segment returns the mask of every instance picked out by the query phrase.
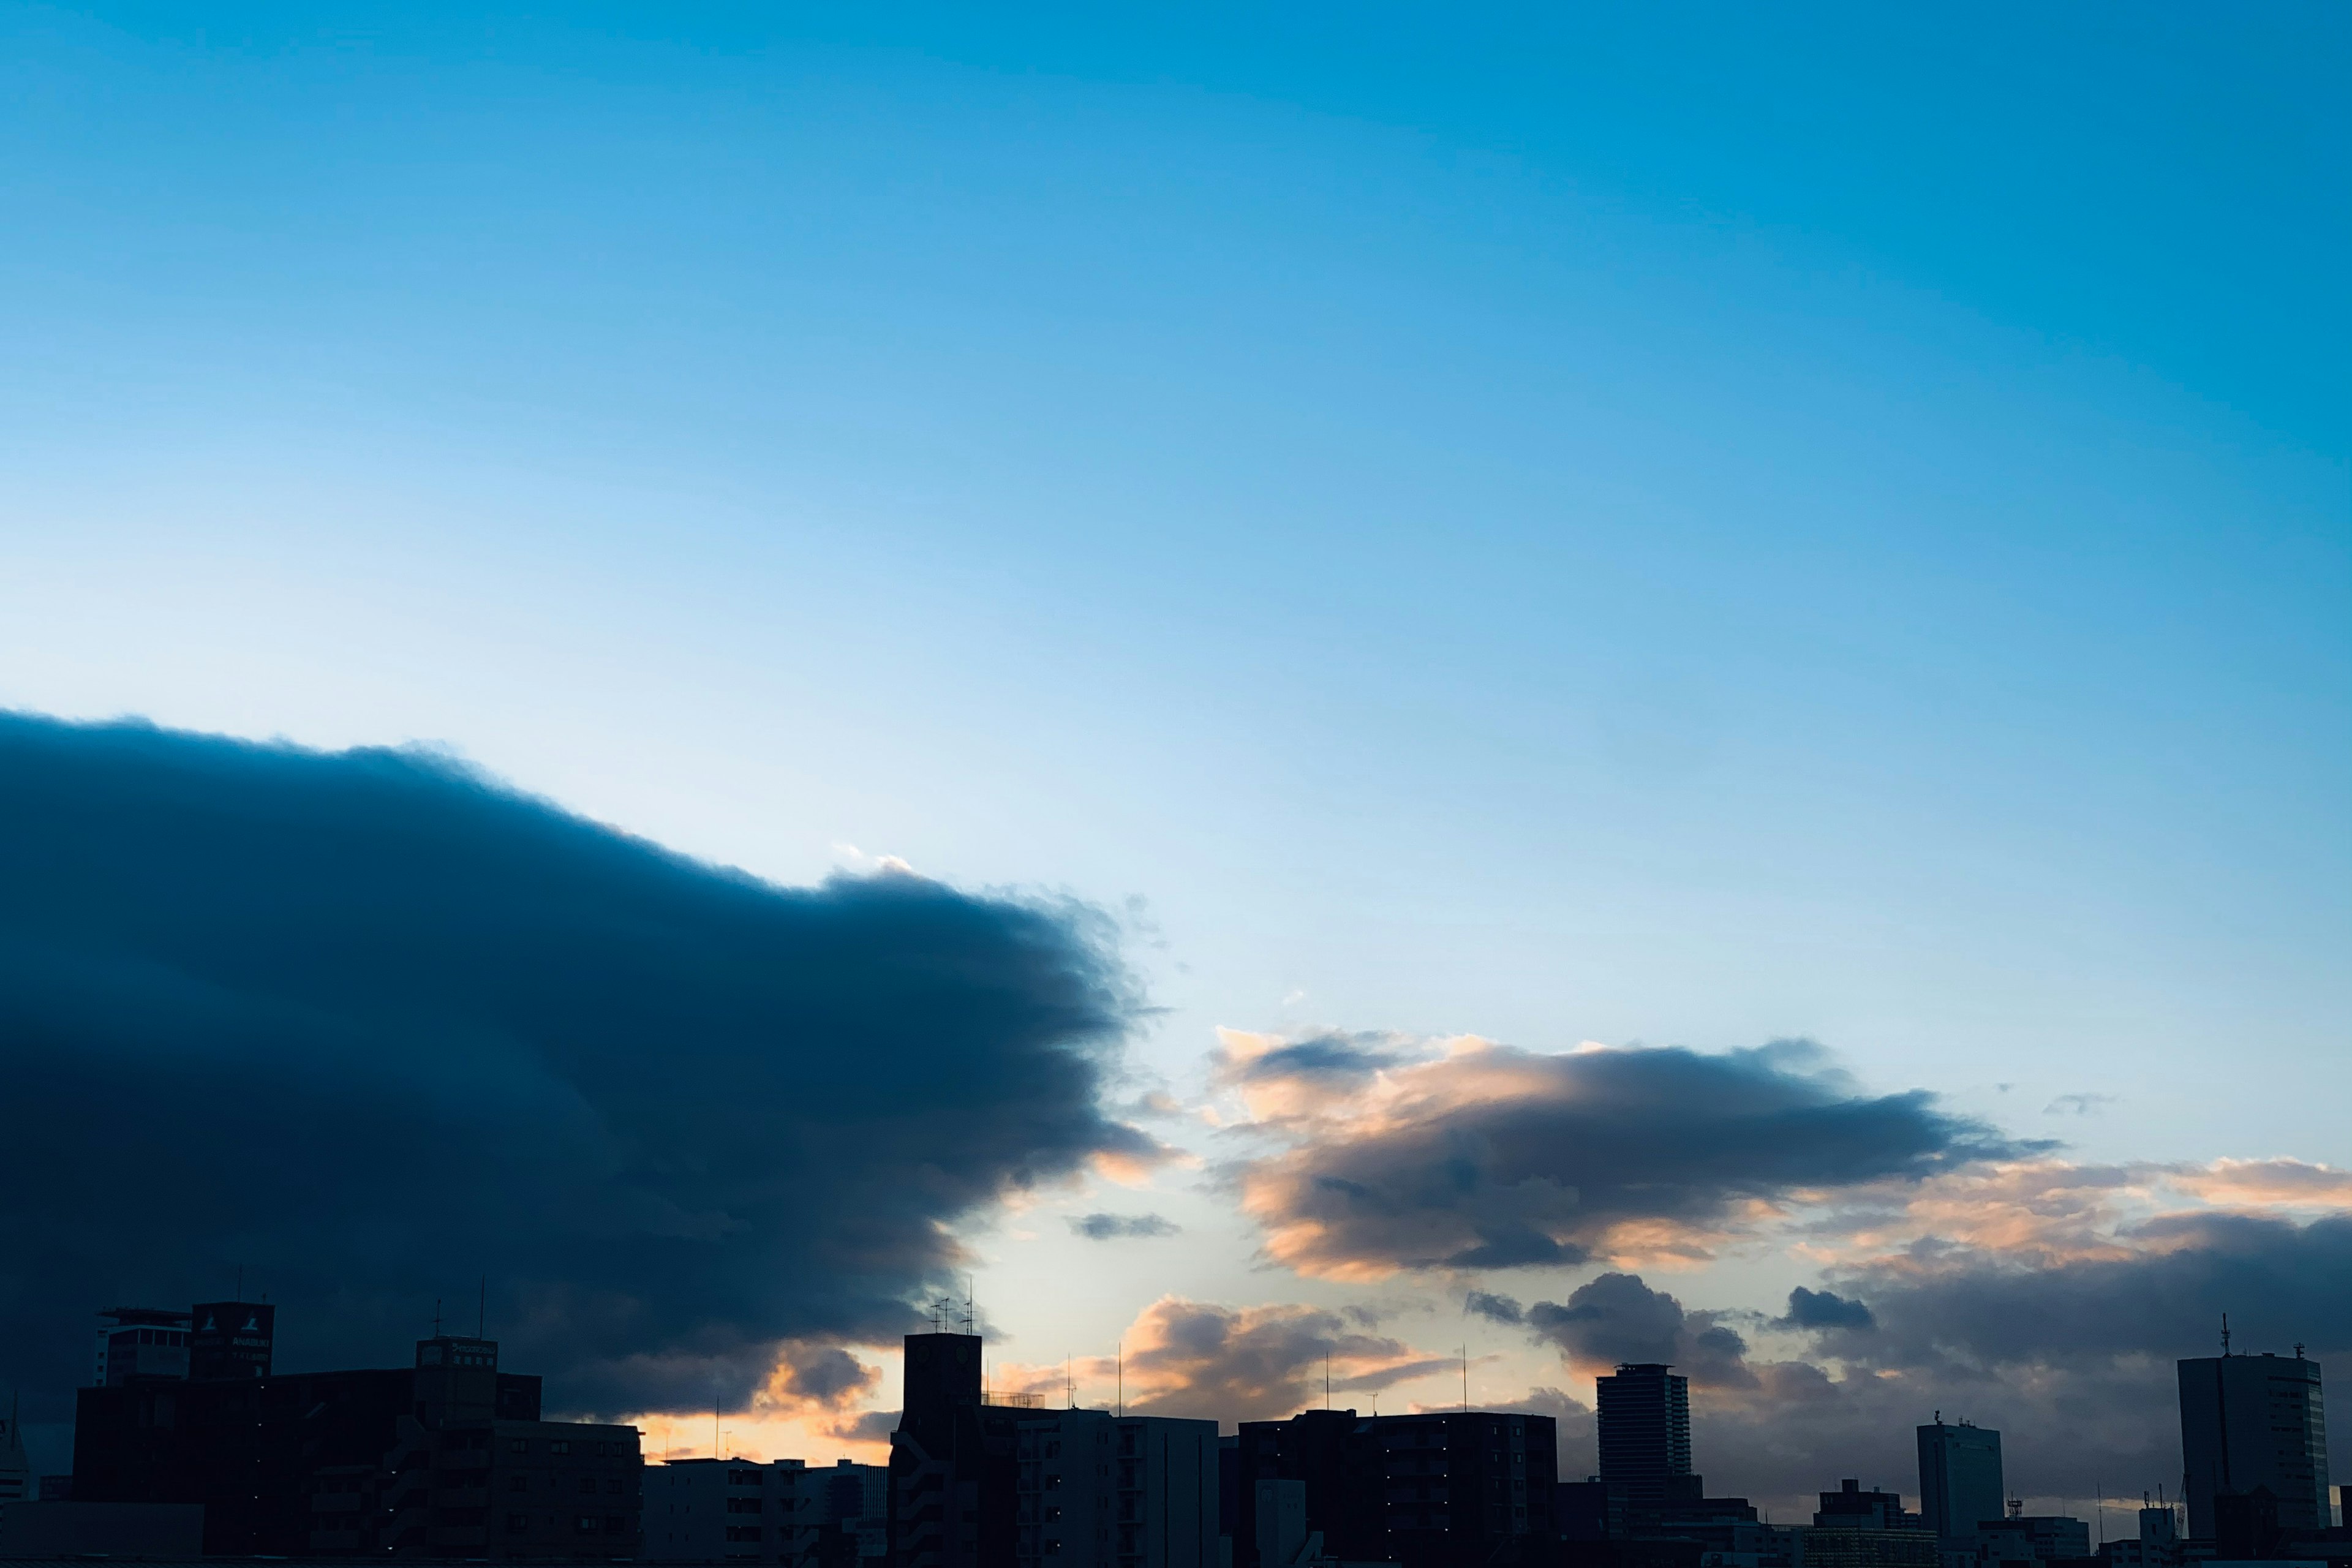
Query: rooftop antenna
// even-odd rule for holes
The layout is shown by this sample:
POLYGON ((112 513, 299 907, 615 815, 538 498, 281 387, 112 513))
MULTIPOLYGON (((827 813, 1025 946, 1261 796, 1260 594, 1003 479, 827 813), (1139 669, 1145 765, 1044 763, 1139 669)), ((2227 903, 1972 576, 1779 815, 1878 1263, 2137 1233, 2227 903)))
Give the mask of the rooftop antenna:
POLYGON ((1117 1409, 1119 1416, 1124 1418, 1123 1348, 1123 1336, 1118 1344, 1115 1355, 1115 1363, 1117 1380, 1117 1409))
POLYGON ((2225 1358, 2230 1354, 2231 1334, 2226 1311, 2221 1316, 2221 1353, 2225 1358))
POLYGON ((1462 1411, 1466 1414, 1468 1409, 1467 1386, 1467 1349, 1466 1342, 1462 1346, 1461 1373, 1462 1377, 1462 1411))
POLYGON ((434 1319, 434 1338, 441 1338, 442 1331, 442 1300, 436 1297, 434 1319))
POLYGON ((1332 1408, 1329 1352, 1327 1346, 1323 1358, 1323 1377, 1325 1399, 1324 1408, 1328 1410, 1332 1408))
POLYGON ((481 1276, 478 1303, 478 1339, 486 1338, 487 1274, 481 1276))

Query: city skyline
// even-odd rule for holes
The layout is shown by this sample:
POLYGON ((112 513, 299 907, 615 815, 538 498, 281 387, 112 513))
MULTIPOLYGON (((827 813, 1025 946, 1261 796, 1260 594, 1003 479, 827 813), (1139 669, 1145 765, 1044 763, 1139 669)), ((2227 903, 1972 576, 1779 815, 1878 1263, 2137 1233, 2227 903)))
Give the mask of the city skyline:
MULTIPOLYGON (((1561 1473, 1553 1416, 1461 1408, 1382 1416, 1323 1407, 1219 1434, 1220 1422, 1081 1407, 986 1388, 982 1338, 943 1301, 931 1322, 901 1339, 905 1402, 894 1421, 887 1466, 721 1457, 667 1458, 649 1473, 636 1427, 543 1421, 540 1377, 504 1370, 496 1341, 440 1332, 416 1342, 413 1368, 308 1372, 276 1365, 273 1308, 230 1301, 104 1310, 91 1381, 79 1391, 72 1472, 38 1478, 39 1505, 0 1521, 16 1552, 152 1551, 173 1531, 214 1555, 573 1558, 844 1563, 949 1568, 1055 1557, 1109 1563, 1147 1551, 1172 1568, 1255 1568, 1311 1561, 1617 1563, 1622 1554, 1729 1552, 1761 1568, 2016 1568, 2094 1562, 2115 1568, 2282 1557, 2336 1561, 2346 1540, 2327 1479, 2321 1369, 2304 1358, 2237 1353, 2178 1363, 2183 1482, 2178 1500, 2143 1500, 2136 1535, 2107 1539, 2104 1519, 2029 1514, 2003 1483, 2000 1432, 1937 1417, 1916 1428, 1918 1506, 1849 1476, 1821 1493, 1810 1524, 1777 1525, 1745 1497, 1715 1495, 1692 1468, 1686 1383, 1660 1364, 1621 1364, 1599 1382, 1600 1473, 1582 1482, 1561 1473)), ((14 1440, 0 1450, 6 1497, 33 1495, 14 1440)))
POLYGON ((1596 1382, 1624 1363, 1685 1378, 1691 1473, 1787 1521, 1843 1479, 1902 1490, 1922 1425, 1975 1423, 2037 1517, 2181 1485, 2179 1363, 2236 1347, 2352 1368, 2352 463, 2344 7, 2003 9, 1153 8, 308 7, 0 4, 11 243, 0 247, 0 1340, 37 1467, 59 1468, 96 1311, 268 1298, 289 1366, 375 1365, 447 1311, 543 1372, 550 1413, 639 1426, 647 1452, 880 1461, 898 1405, 898 1344, 940 1300, 969 1304, 990 1390, 1230 1426, 1333 1407, 1552 1416, 1565 1472, 1601 1469, 1596 1382))

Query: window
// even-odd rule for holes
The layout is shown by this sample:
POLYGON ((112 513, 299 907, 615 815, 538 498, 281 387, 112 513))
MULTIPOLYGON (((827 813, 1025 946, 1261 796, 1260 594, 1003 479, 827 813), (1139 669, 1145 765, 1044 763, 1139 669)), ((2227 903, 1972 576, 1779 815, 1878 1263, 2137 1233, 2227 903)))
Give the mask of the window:
POLYGON ((606 1480, 605 1490, 608 1495, 618 1496, 624 1493, 624 1483, 616 1478, 606 1480))
POLYGON ((527 1531, 529 1526, 529 1517, 527 1513, 510 1512, 506 1515, 506 1530, 511 1533, 527 1531))
POLYGON ((529 1490, 529 1476, 516 1473, 509 1478, 509 1491, 521 1492, 529 1490))
POLYGON ((549 1452, 557 1455, 568 1455, 571 1451, 571 1442, 567 1439, 552 1439, 549 1445, 549 1452))
POLYGON ((758 1542, 763 1538, 761 1529, 757 1526, 730 1526, 726 1529, 726 1540, 730 1542, 758 1542))
POLYGON ((509 1440, 509 1452, 517 1454, 528 1453, 530 1445, 528 1438, 517 1437, 509 1440))
POLYGON ((576 1528, 579 1533, 595 1533, 599 1527, 599 1520, 593 1516, 579 1516, 576 1522, 576 1528))
POLYGON ((757 1498, 730 1498, 726 1499, 726 1510, 732 1514, 763 1512, 763 1500, 757 1498))
POLYGON ((764 1485, 764 1475, 760 1471, 753 1469, 737 1469, 729 1471, 729 1485, 758 1487, 764 1485))
POLYGON ((583 1495, 594 1495, 597 1489, 595 1481, 593 1478, 584 1478, 581 1480, 579 1489, 583 1495))

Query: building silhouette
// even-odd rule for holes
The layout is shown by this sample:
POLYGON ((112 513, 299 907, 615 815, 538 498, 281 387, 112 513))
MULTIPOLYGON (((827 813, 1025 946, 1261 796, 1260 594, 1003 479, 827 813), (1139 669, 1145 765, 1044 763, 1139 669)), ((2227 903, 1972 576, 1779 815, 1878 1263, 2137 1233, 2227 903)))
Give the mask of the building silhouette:
POLYGON ((2005 1494, 2000 1432, 1962 1422, 1956 1425, 1943 1423, 1939 1412, 1935 1422, 1916 1428, 1921 1522, 1926 1529, 1947 1540, 1973 1535, 1984 1521, 2003 1517, 2005 1494))
POLYGON ((29 1458, 21 1440, 18 1425, 16 1402, 12 1398, 9 1413, 0 1426, 0 1508, 12 1501, 33 1500, 37 1495, 29 1458))
POLYGON ((1017 1410, 984 1405, 981 1335, 940 1331, 905 1336, 900 1421, 891 1438, 889 1531, 891 1559, 897 1568, 1013 1568, 1016 1552, 1015 1525, 1017 1410))
POLYGON ((1611 1374, 1597 1379, 1600 1480, 1637 1509, 1696 1496, 1701 1488, 1693 1485, 1687 1380, 1662 1363, 1622 1363, 1611 1374))
POLYGON ((740 1458, 703 1458, 672 1461, 646 1468, 644 1558, 649 1562, 770 1563, 800 1568, 815 1550, 821 1504, 818 1477, 797 1459, 761 1462, 740 1458))
POLYGON ((1119 1415, 1103 1410, 1025 1411, 1017 1422, 1018 1485, 1016 1555, 1023 1568, 1218 1568, 1221 1559, 1219 1505, 1219 1439, 1215 1421, 1119 1415))
POLYGON ((151 1370, 150 1350, 189 1352, 184 1331, 115 1314, 113 1331, 182 1332, 178 1345, 150 1338, 106 1347, 102 1384, 79 1390, 73 1454, 73 1503, 202 1504, 205 1554, 239 1556, 449 1556, 482 1559, 601 1559, 638 1554, 642 1502, 639 1445, 635 1427, 541 1421, 540 1378, 499 1371, 495 1341, 444 1335, 418 1342, 410 1367, 257 1375, 257 1346, 224 1342, 211 1366, 226 1375, 201 1379, 151 1370))
POLYGON ((1303 1412, 1286 1421, 1242 1423, 1234 1447, 1234 1517, 1229 1521, 1235 1568, 1278 1568, 1260 1561, 1261 1497, 1288 1498, 1288 1491, 1262 1492, 1263 1482, 1296 1482, 1304 1531, 1321 1536, 1323 1552, 1341 1561, 1391 1562, 1423 1568, 1510 1562, 1554 1536, 1558 1465, 1556 1423, 1549 1416, 1476 1411, 1361 1416, 1352 1410, 1303 1412))
POLYGON ((2331 1525, 2320 1364, 2305 1358, 2299 1352, 2292 1357, 2240 1354, 2181 1360, 2177 1363, 2186 1500, 2190 1538, 2214 1542, 2220 1533, 2222 1515, 2217 1499, 2269 1492, 2278 1531, 2323 1531, 2331 1525))

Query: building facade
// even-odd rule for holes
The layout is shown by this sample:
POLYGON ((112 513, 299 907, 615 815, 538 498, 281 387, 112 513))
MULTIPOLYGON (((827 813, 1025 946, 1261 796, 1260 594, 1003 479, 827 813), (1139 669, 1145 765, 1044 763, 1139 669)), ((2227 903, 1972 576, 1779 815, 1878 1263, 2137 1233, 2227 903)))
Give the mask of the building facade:
POLYGON ((1346 1561, 1391 1561, 1419 1568, 1507 1562, 1554 1533, 1558 1465, 1556 1423, 1549 1417, 1496 1412, 1435 1412, 1400 1415, 1360 1415, 1352 1411, 1308 1411, 1285 1422, 1243 1423, 1236 1439, 1233 1539, 1235 1568, 1258 1568, 1259 1482, 1297 1481, 1306 1530, 1320 1536, 1327 1554, 1346 1561))
POLYGON ((1693 1475, 1687 1378, 1673 1373, 1667 1364, 1626 1363, 1596 1381, 1600 1479, 1636 1507, 1665 1503, 1686 1489, 1676 1483, 1693 1475))
POLYGON ((2177 1363, 2189 1534, 2197 1540, 2214 1541, 2221 1521, 2216 1497, 2252 1494, 2265 1488, 2275 1501, 2280 1530, 2326 1530, 2331 1522, 2320 1364, 2297 1354, 2289 1358, 2269 1354, 2185 1359, 2177 1363))
POLYGON ((1215 1421, 1116 1415, 1105 1411, 1069 1409, 1027 1413, 1017 1425, 1018 1501, 1016 1553, 1022 1568, 1218 1568, 1220 1551, 1218 1433, 1215 1421))
POLYGON ((2005 1489, 2000 1432, 1965 1423, 1943 1424, 1939 1413, 1937 1421, 1916 1428, 1921 1522, 1939 1538, 1955 1539, 1974 1534, 1981 1521, 2000 1519, 2005 1513, 2005 1489))
POLYGON ((695 1458, 646 1468, 644 1555, 647 1561, 784 1564, 791 1568, 814 1568, 822 1507, 817 1477, 799 1460, 759 1461, 695 1458))
POLYGON ((217 1381, 268 1377, 273 1367, 275 1307, 269 1303, 230 1302, 196 1303, 190 1317, 188 1378, 196 1381, 217 1381))
POLYGON ((184 1379, 188 1375, 191 1313, 163 1309, 116 1307, 99 1313, 93 1384, 101 1387, 125 1386, 142 1378, 184 1379))

